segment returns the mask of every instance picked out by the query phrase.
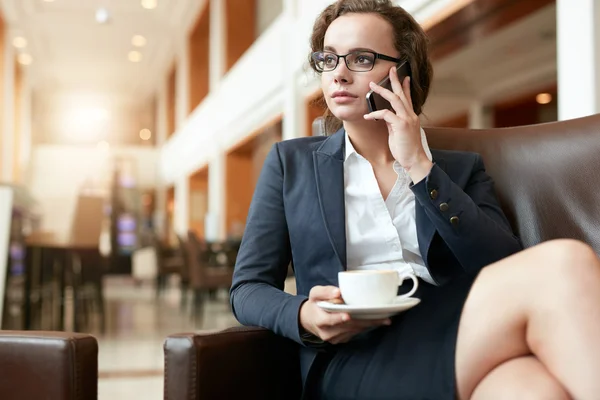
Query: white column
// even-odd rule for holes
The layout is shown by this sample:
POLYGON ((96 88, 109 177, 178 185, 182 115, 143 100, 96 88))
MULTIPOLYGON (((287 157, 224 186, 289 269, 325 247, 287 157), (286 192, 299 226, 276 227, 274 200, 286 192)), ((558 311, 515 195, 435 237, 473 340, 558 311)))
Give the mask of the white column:
POLYGON ((15 54, 13 46, 6 42, 4 52, 3 100, 2 111, 3 115, 2 134, 2 152, 0 161, 2 164, 0 179, 5 182, 12 182, 14 179, 13 173, 14 167, 15 116, 14 97, 15 84, 14 86, 15 72, 15 54))
POLYGON ((480 101, 475 101, 470 105, 468 119, 469 129, 483 129, 492 128, 494 124, 493 119, 490 108, 484 103, 480 101))
POLYGON ((211 92, 217 90, 221 81, 225 73, 225 59, 227 39, 226 36, 226 17, 225 0, 210 0, 209 46, 209 88, 211 92))
POLYGON ((156 145, 159 149, 167 141, 168 135, 168 129, 167 114, 168 110, 167 99, 168 86, 167 79, 164 77, 156 92, 156 107, 155 111, 156 119, 155 117, 156 125, 155 129, 156 141, 156 145))
MULTIPOLYGON (((2 321, 3 314, 7 271, 8 266, 7 263, 9 251, 9 244, 13 206, 13 201, 14 193, 12 188, 8 187, 0 187, 0 321, 2 321)), ((0 329, 2 327, 0 322, 0 329)))
POLYGON ((174 231, 179 235, 183 237, 187 237, 187 232, 189 225, 189 180, 186 175, 177 179, 174 186, 174 204, 175 202, 174 211, 174 231))
POLYGON ((225 223, 225 217, 226 195, 225 191, 226 179, 226 157, 224 153, 220 152, 213 157, 209 164, 208 183, 208 212, 205 219, 205 236, 208 241, 215 241, 224 240, 226 236, 225 223))
POLYGON ((285 60, 283 64, 284 72, 284 84, 283 91, 284 95, 283 114, 283 124, 282 135, 284 140, 305 136, 307 128, 306 125, 306 105, 299 84, 299 73, 298 66, 294 62, 297 58, 295 53, 304 47, 297 43, 298 37, 295 27, 298 16, 297 0, 284 0, 283 15, 286 20, 284 34, 283 46, 281 53, 285 60))
POLYGON ((30 79, 30 72, 28 68, 23 68, 22 73, 23 85, 20 108, 21 112, 19 116, 21 131, 18 159, 20 171, 22 172, 21 177, 22 182, 28 182, 29 171, 28 167, 30 164, 32 149, 32 87, 30 79))
POLYGON ((189 56, 189 52, 187 36, 184 36, 179 39, 179 50, 177 60, 176 83, 175 124, 176 131, 183 126, 190 112, 189 98, 190 96, 189 56))
MULTIPOLYGON (((156 93, 156 124, 155 128, 156 142, 156 146, 159 152, 166 141, 168 136, 167 115, 167 83, 165 78, 156 93)), ((165 232, 166 211, 167 203, 167 189, 161 175, 159 167, 157 168, 155 208, 153 220, 155 231, 160 233, 165 232)))
POLYGON ((590 115, 600 112, 600 3, 596 0, 557 0, 556 4, 557 32, 558 103, 559 120, 570 119, 590 115))

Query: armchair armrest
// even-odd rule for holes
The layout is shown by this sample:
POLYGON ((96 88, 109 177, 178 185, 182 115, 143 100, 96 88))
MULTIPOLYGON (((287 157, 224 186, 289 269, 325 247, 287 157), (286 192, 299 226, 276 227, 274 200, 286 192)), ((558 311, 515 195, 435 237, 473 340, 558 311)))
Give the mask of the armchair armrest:
POLYGON ((301 381, 297 344, 262 328, 237 327, 214 333, 187 333, 171 335, 167 338, 164 345, 165 359, 165 400, 230 399, 299 399, 301 395, 301 381))
POLYGON ((0 398, 4 400, 45 399, 68 400, 97 400, 97 389, 98 367, 97 363, 98 345, 96 340, 93 336, 85 334, 58 332, 12 331, 0 331, 0 398))

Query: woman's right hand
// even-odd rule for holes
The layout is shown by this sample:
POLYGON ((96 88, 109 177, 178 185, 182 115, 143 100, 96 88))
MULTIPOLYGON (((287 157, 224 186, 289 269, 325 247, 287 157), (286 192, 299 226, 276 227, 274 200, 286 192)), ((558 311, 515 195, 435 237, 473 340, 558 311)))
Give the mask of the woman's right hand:
POLYGON ((307 331, 327 342, 334 344, 344 343, 349 341, 352 337, 365 330, 374 327, 391 324, 390 319, 367 320, 358 320, 352 319, 348 313, 330 313, 320 308, 316 303, 320 301, 330 301, 341 300, 341 294, 339 289, 334 286, 315 286, 310 291, 308 301, 304 302, 300 309, 300 325, 307 331))

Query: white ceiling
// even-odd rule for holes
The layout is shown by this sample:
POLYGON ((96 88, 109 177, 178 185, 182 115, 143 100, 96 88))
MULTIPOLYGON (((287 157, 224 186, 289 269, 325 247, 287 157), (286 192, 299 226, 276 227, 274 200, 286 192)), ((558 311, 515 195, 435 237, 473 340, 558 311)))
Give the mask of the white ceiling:
POLYGON ((474 101, 481 101, 488 104, 499 102, 543 89, 556 82, 556 5, 551 5, 516 22, 488 37, 478 39, 471 45, 442 59, 434 64, 434 80, 431 93, 425 111, 431 121, 438 121, 464 113, 474 101))
POLYGON ((39 93, 76 89, 80 91, 107 93, 137 99, 150 95, 157 87, 173 59, 175 53, 174 42, 189 29, 205 0, 158 0, 158 8, 151 10, 143 9, 140 0, 56 0, 49 2, 42 0, 0 0, 3 13, 9 25, 11 36, 24 36, 29 42, 27 49, 35 60, 29 67, 34 89, 39 93), (143 35, 147 40, 146 46, 141 49, 143 60, 136 64, 127 60, 128 52, 134 49, 131 40, 135 34, 143 35), (110 23, 102 26, 95 21, 96 10, 101 7, 107 8, 111 17, 110 23))

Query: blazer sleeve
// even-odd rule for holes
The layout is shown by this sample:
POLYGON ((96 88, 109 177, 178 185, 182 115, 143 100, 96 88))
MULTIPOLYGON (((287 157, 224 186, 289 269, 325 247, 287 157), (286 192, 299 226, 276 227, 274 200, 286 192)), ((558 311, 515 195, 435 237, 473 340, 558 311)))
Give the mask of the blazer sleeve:
POLYGON ((278 334, 303 344, 300 334, 299 323, 299 310, 303 302, 307 300, 307 296, 294 296, 283 291, 286 276, 291 258, 291 252, 283 199, 283 184, 284 178, 278 143, 276 143, 268 153, 258 180, 250 207, 245 230, 237 257, 230 294, 230 299, 234 315, 241 324, 267 328, 278 334))
POLYGON ((476 155, 473 169, 464 190, 456 184, 451 179, 436 163, 427 177, 411 187, 417 200, 423 208, 439 234, 465 271, 470 274, 475 274, 485 266, 522 250, 520 240, 513 234, 509 223, 500 206, 495 193, 493 179, 486 173, 483 161, 480 155, 476 155))

